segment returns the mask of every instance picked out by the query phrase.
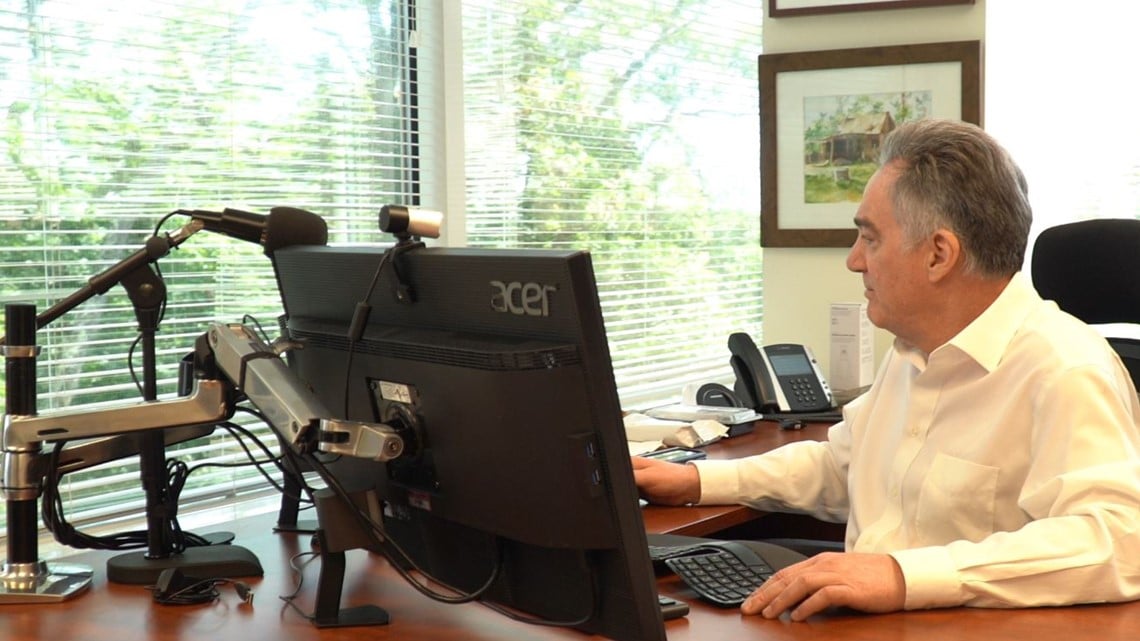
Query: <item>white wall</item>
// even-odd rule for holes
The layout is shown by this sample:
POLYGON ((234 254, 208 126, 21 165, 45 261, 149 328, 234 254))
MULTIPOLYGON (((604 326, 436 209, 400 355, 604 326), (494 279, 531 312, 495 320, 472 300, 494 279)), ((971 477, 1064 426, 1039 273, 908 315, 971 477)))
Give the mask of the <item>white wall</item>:
MULTIPOLYGON (((826 374, 829 370, 829 305, 833 302, 860 302, 864 300, 861 278, 845 269, 846 248, 764 248, 764 302, 763 343, 795 342, 811 345, 826 374)), ((985 0, 978 0, 972 5, 868 11, 812 16, 773 18, 767 16, 766 1, 763 28, 763 48, 765 53, 777 53, 968 40, 985 40, 985 0)), ((893 337, 878 329, 875 338, 876 365, 890 345, 893 337)))

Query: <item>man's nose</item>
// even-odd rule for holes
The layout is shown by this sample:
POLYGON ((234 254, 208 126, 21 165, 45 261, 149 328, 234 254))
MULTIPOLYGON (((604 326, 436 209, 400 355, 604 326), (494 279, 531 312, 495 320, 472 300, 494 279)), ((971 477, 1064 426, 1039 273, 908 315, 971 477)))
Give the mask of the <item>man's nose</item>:
POLYGON ((861 240, 856 239, 849 252, 846 259, 846 268, 853 272, 861 272, 865 270, 861 240))

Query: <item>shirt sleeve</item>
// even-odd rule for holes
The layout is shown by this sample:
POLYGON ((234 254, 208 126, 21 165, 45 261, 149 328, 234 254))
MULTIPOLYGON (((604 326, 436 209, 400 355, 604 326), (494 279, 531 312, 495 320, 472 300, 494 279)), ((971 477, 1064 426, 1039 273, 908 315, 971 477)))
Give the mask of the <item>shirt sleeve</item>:
POLYGON ((766 453, 735 460, 704 460, 691 462, 698 468, 701 485, 701 504, 742 504, 759 510, 796 512, 810 515, 825 521, 840 522, 846 520, 849 506, 847 498, 847 469, 850 435, 844 422, 830 427, 827 441, 803 441, 787 444, 766 453))
POLYGON ((1140 468, 1133 406, 1123 400, 1134 391, 1121 388, 1121 382, 1098 367, 1087 366, 1064 372, 1042 390, 1033 405, 1035 428, 1031 445, 1033 462, 1017 502, 1032 520, 1016 531, 994 533, 977 541, 959 540, 949 544, 891 552, 906 578, 906 609, 964 605, 988 607, 1022 607, 1135 600, 1140 597, 1140 468))

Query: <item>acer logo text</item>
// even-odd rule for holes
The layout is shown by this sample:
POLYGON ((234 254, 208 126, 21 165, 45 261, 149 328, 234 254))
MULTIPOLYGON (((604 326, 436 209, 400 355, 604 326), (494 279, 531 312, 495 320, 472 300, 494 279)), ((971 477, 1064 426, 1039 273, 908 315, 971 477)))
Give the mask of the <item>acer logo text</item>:
POLYGON ((549 315, 550 294, 557 290, 556 286, 531 282, 523 283, 518 281, 507 283, 500 281, 491 281, 492 294, 491 301, 492 310, 504 313, 508 312, 517 315, 541 316, 545 317, 549 315))

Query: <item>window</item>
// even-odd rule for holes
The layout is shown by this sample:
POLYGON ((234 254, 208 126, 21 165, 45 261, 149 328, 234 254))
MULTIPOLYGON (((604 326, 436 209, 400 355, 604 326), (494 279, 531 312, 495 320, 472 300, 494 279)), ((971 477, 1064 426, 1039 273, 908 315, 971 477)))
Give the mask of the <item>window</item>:
MULTIPOLYGON (((0 302, 34 302, 42 312, 139 248, 163 216, 176 209, 238 208, 263 213, 280 204, 308 209, 327 218, 332 243, 378 242, 375 214, 382 203, 441 202, 442 168, 454 166, 443 143, 442 77, 457 54, 441 42, 461 22, 464 112, 465 145, 466 199, 463 217, 448 211, 473 246, 585 248, 593 253, 621 398, 631 410, 676 398, 684 383, 731 379, 726 342, 731 331, 760 331, 762 286, 759 241, 759 142, 756 68, 762 12, 753 0, 462 0, 266 0, 236 5, 224 1, 35 0, 0 5, 0 250, 0 302)), ((169 293, 157 343, 159 396, 174 394, 178 362, 211 321, 255 316, 272 336, 280 308, 269 263, 257 246, 200 232, 158 262, 169 293)), ((118 404, 139 398, 136 318, 123 288, 116 286, 40 330, 39 411, 118 404)), ((142 500, 136 459, 125 459, 63 477, 67 516, 78 527, 116 530, 120 519, 139 517, 142 500)), ((182 511, 273 492, 250 468, 205 468, 194 473, 182 495, 182 511)), ((189 462, 237 463, 246 458, 234 439, 220 433, 172 448, 171 455, 189 462)))
MULTIPOLYGON (((242 4, 215 0, 175 0, 160 3, 125 0, 36 0, 0 5, 0 213, 0 302, 32 302, 42 312, 139 248, 165 214, 176 209, 238 208, 263 213, 278 204, 306 208, 326 217, 333 242, 375 241, 377 207, 387 202, 415 203, 418 196, 417 156, 432 153, 418 138, 414 3, 409 0, 267 0, 242 4)), ((211 320, 238 321, 251 314, 273 334, 280 306, 269 263, 256 246, 201 232, 158 262, 169 293, 157 343, 159 395, 174 393, 178 362, 211 320)), ((142 366, 137 347, 128 359, 137 331, 132 306, 122 287, 114 287, 39 331, 39 412, 120 403, 141 398, 134 380, 142 366)), ((142 500, 134 457, 63 477, 69 517, 77 527, 139 514, 142 500)), ((211 468, 193 474, 182 496, 182 506, 230 500, 273 490, 252 468, 211 468)), ((195 465, 208 461, 229 465, 246 459, 234 439, 220 433, 182 445, 175 455, 195 465)), ((170 221, 163 229, 170 232, 183 222, 170 221)))
MULTIPOLYGON (((1140 121, 1135 116, 1136 86, 1126 68, 1134 58, 1135 25, 1140 18, 1140 5, 1094 0, 1076 5, 1049 3, 1033 9, 1033 28, 1026 29, 1025 7, 1012 3, 991 2, 986 5, 986 99, 985 128, 1008 148, 1027 178, 1034 219, 1025 270, 1032 257, 1032 241, 1043 229, 1065 223, 1096 218, 1140 218, 1140 121), (1095 28, 1078 28, 1081 20, 1093 23, 1095 28)), ((1115 323, 1097 326, 1104 335, 1140 338, 1140 324, 1115 323)))
POLYGON ((1008 148, 1027 176, 1035 216, 1034 230, 1083 219, 1111 217, 1135 218, 1140 215, 1140 121, 1135 116, 1136 84, 1127 68, 1135 57, 1135 26, 1140 20, 1140 5, 1106 0, 1078 3, 1045 3, 1030 10, 1019 3, 989 2, 986 7, 986 128, 1008 148), (1026 11, 1032 11, 1032 20, 1027 22, 1026 11))
POLYGON ((759 235, 759 149, 757 71, 762 10, 754 0, 719 0, 650 2, 631 0, 464 0, 463 13, 467 241, 472 246, 580 248, 592 251, 620 396, 626 409, 639 409, 677 397, 684 383, 731 379, 726 341, 732 331, 760 331, 762 286, 759 235))

